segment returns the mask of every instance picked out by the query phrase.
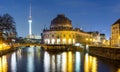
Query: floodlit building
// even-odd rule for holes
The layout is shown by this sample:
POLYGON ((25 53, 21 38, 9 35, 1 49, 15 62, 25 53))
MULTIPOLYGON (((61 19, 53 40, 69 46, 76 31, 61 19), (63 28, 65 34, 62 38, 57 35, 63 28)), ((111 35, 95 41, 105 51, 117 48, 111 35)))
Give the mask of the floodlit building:
POLYGON ((109 45, 108 39, 107 41, 105 34, 101 33, 97 31, 90 31, 92 32, 87 32, 92 35, 93 39, 93 45, 99 45, 104 46, 102 45, 107 46, 109 45))
POLYGON ((66 15, 60 14, 58 15, 57 16, 57 17, 52 20, 50 26, 50 27, 48 30, 47 28, 43 30, 42 37, 44 45, 45 44, 74 44, 78 43, 87 44, 91 44, 93 40, 92 36, 88 33, 83 31, 78 28, 73 29, 75 28, 73 28, 71 20, 66 17, 64 16, 66 15))
POLYGON ((120 46, 120 19, 118 19, 113 25, 112 23, 111 30, 111 41, 110 39, 111 43, 111 46, 115 46, 116 47, 120 46))

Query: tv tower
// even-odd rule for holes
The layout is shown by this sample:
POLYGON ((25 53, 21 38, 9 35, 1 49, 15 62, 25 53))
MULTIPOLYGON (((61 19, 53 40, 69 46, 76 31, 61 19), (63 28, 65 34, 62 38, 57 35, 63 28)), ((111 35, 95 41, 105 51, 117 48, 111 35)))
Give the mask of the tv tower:
POLYGON ((29 12, 29 21, 28 19, 29 25, 29 36, 31 39, 32 33, 32 21, 31 8, 31 3, 30 1, 30 5, 29 9, 30 7, 29 12))

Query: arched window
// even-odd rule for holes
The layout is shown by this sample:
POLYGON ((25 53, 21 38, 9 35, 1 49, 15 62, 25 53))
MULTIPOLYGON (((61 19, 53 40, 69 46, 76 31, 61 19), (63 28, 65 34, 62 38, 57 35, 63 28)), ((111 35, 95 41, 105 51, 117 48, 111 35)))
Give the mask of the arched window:
POLYGON ((64 37, 63 42, 63 44, 66 44, 66 39, 64 37))
POLYGON ((55 44, 55 39, 52 39, 52 44, 55 44))
POLYGON ((69 39, 68 42, 70 45, 72 43, 71 39, 69 39))
POLYGON ((60 44, 60 39, 58 37, 57 42, 57 44, 60 44))

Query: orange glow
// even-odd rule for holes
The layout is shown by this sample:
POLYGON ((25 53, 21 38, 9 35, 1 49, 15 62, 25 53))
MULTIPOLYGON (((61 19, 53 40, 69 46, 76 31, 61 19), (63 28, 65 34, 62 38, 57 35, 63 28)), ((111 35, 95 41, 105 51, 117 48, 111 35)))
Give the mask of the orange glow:
POLYGON ((90 41, 92 41, 92 38, 90 38, 90 41))
POLYGON ((88 54, 86 54, 85 57, 85 61, 84 65, 85 63, 84 68, 85 72, 89 72, 89 67, 88 58, 88 54))
POLYGON ((3 50, 10 49, 10 46, 5 43, 1 43, 0 46, 0 50, 3 50))
POLYGON ((2 50, 2 44, 0 44, 0 50, 2 50))
POLYGON ((2 56, 2 70, 3 72, 7 72, 8 68, 7 70, 7 63, 6 56, 2 56))
POLYGON ((0 56, 0 72, 2 72, 2 58, 0 56))
POLYGON ((67 65, 68 63, 67 67, 68 65, 68 72, 73 72, 73 68, 72 59, 72 52, 68 52, 68 60, 67 65))
POLYGON ((87 53, 85 56, 85 61, 84 65, 85 63, 84 68, 85 72, 97 72, 97 61, 96 57, 89 56, 87 53))
POLYGON ((68 42, 69 42, 70 45, 71 43, 71 39, 70 38, 68 42))
POLYGON ((120 68, 119 68, 117 72, 120 72, 120 68))
POLYGON ((88 40, 88 38, 85 39, 88 40))
POLYGON ((94 57, 93 56, 92 63, 92 72, 97 72, 97 59, 94 57))
POLYGON ((63 44, 66 44, 66 39, 64 37, 63 42, 63 44))

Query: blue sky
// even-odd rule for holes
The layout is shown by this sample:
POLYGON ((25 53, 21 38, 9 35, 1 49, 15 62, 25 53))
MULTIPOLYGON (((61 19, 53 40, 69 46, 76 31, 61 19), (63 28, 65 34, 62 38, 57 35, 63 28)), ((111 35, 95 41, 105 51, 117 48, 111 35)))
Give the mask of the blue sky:
MULTIPOLYGON (((32 4, 32 21, 33 19, 32 28, 32 33, 35 34, 39 34, 43 31, 42 30, 44 27, 45 26, 49 28, 51 20, 57 16, 57 14, 65 14, 65 16, 69 18, 72 22, 73 27, 83 27, 81 28, 85 31, 99 31, 106 34, 107 38, 111 37, 110 36, 110 30, 111 26, 114 22, 120 18, 120 0, 31 0, 32 4)), ((0 15, 7 13, 9 14, 15 19, 17 31, 18 32, 18 36, 26 37, 27 36, 29 32, 28 33, 28 29, 29 23, 28 25, 29 9, 29 4, 30 0, 1 0, 0 3, 0 15)))

